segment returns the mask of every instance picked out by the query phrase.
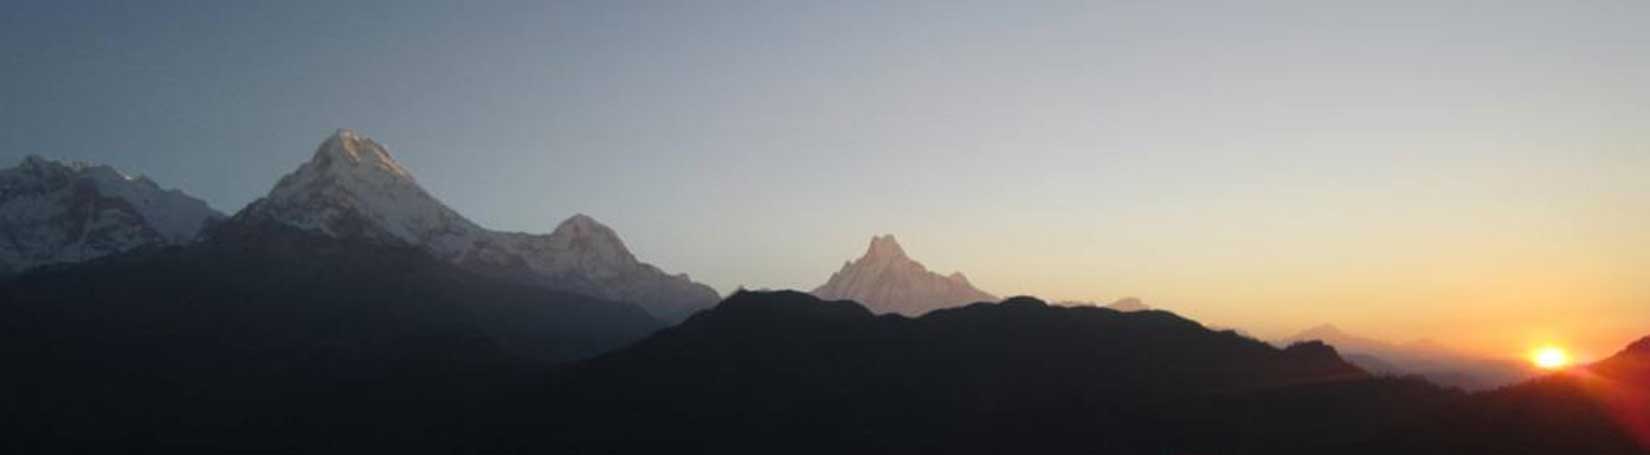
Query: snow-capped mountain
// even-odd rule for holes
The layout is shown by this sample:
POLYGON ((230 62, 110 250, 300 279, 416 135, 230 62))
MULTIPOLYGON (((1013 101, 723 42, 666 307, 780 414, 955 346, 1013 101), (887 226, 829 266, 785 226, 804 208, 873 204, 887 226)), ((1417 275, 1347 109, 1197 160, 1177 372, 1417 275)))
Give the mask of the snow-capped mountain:
POLYGON ((310 160, 280 180, 267 196, 249 205, 237 218, 262 221, 273 221, 338 237, 357 237, 422 246, 443 259, 452 259, 488 232, 448 207, 420 187, 410 173, 393 160, 383 146, 350 130, 339 130, 321 144, 310 160))
POLYGON ((878 313, 897 313, 914 316, 936 309, 984 301, 997 301, 997 297, 976 288, 958 271, 946 277, 930 271, 920 263, 908 257, 892 235, 873 237, 869 248, 863 257, 847 263, 823 285, 813 290, 812 294, 827 300, 851 300, 859 302, 878 313))
POLYGON ((204 202, 177 190, 164 189, 146 177, 125 174, 109 166, 75 162, 64 163, 30 155, 15 167, 0 170, 0 276, 50 264, 79 262, 147 246, 181 244, 194 240, 203 228, 224 217, 204 202))
POLYGON ((239 222, 274 222, 342 238, 358 238, 417 246, 437 257, 472 270, 567 291, 638 304, 657 317, 671 322, 715 304, 720 297, 713 289, 690 280, 686 275, 670 275, 634 257, 613 230, 582 214, 567 219, 548 235, 491 231, 467 219, 422 189, 404 167, 394 161, 385 147, 346 128, 325 140, 308 162, 280 180, 271 192, 236 216, 239 222))
POLYGON ((528 279, 554 288, 639 304, 657 318, 670 322, 684 319, 696 311, 714 306, 721 298, 712 288, 692 281, 687 274, 670 275, 653 265, 639 261, 628 249, 614 230, 586 215, 577 214, 560 223, 549 235, 514 233, 493 233, 457 259, 458 263, 477 270, 500 271, 523 264, 532 272, 528 279))

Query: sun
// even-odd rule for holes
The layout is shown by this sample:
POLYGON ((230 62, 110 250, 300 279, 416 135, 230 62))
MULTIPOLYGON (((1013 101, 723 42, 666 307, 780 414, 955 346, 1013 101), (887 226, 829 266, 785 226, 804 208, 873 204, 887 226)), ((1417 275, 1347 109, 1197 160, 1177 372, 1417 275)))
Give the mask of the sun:
POLYGON ((1571 363, 1571 359, 1568 353, 1564 349, 1554 346, 1545 346, 1536 349, 1531 352, 1530 357, 1531 362, 1536 366, 1543 369, 1552 370, 1562 369, 1571 363))

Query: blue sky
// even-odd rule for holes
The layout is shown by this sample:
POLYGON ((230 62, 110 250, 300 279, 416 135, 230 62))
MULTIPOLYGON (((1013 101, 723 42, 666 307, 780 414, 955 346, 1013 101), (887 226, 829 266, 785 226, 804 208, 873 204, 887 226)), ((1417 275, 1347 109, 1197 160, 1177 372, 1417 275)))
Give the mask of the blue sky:
POLYGON ((1104 300, 1129 294, 1216 323, 1273 335, 1323 322, 1391 338, 1447 335, 1493 311, 1498 331, 1453 336, 1476 348, 1538 338, 1601 336, 1576 343, 1606 346, 1650 324, 1650 111, 1650 2, 586 2, 12 2, 0 20, 0 164, 31 154, 110 163, 200 196, 222 211, 238 210, 295 167, 335 128, 349 127, 378 139, 435 194, 474 220, 493 228, 543 232, 574 213, 589 214, 615 227, 642 258, 729 291, 735 286, 810 288, 861 251, 873 234, 895 233, 911 253, 942 273, 960 269, 993 293, 1104 300))

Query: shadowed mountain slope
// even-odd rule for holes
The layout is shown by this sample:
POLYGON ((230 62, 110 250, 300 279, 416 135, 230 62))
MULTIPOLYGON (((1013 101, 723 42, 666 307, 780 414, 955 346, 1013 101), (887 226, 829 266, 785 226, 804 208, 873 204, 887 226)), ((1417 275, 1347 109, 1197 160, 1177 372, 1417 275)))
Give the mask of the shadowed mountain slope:
POLYGON ((426 439, 443 440, 464 426, 470 410, 505 385, 522 383, 553 364, 591 356, 647 335, 659 325, 637 306, 487 278, 433 258, 421 250, 325 236, 272 225, 244 225, 231 221, 214 229, 208 240, 191 246, 116 256, 75 266, 28 274, 0 286, 0 351, 10 366, 0 378, 0 416, 15 451, 33 452, 48 447, 262 450, 316 449, 312 444, 353 441, 376 447, 378 441, 417 445, 426 439))

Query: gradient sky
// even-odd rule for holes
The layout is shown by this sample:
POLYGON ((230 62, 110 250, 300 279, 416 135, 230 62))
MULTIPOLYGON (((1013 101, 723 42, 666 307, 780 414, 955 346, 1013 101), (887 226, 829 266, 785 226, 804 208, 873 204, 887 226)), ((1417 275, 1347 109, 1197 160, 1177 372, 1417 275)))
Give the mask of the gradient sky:
POLYGON ((986 291, 1103 301, 1130 294, 1214 325, 1240 327, 1268 339, 1326 321, 1356 333, 1395 340, 1427 338, 1487 353, 1517 355, 1534 343, 1559 342, 1596 358, 1650 330, 1650 1, 1129 2, 598 2, 543 5, 538 2, 6 2, 0 27, 0 164, 29 154, 110 163, 204 198, 221 211, 237 211, 302 162, 333 128, 350 127, 384 142, 433 194, 488 227, 544 233, 572 213, 587 213, 617 229, 639 257, 728 291, 736 286, 812 288, 864 249, 872 234, 895 233, 911 254, 942 273, 961 269, 986 291))

